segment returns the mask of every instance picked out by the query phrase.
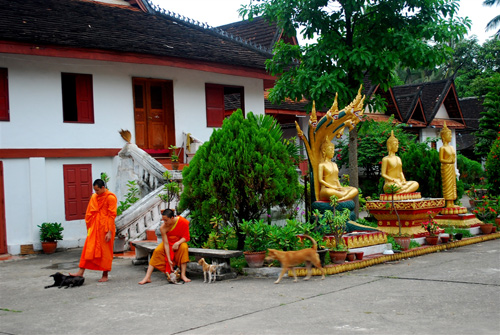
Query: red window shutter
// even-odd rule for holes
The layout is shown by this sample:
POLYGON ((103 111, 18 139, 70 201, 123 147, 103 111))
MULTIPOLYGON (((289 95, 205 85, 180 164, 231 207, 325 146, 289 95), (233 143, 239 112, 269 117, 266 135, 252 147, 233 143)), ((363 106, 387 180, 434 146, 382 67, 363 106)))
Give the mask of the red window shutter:
POLYGON ((221 127, 223 122, 224 116, 224 88, 222 85, 206 84, 206 107, 207 127, 221 127))
POLYGON ((76 102, 77 106, 78 122, 87 123, 94 123, 93 96, 92 76, 85 74, 78 74, 75 79, 76 89, 76 102))
POLYGON ((9 109, 8 96, 9 98, 8 91, 8 74, 7 69, 3 68, 0 68, 0 121, 9 121, 9 109))
POLYGON ((92 193, 91 164, 80 164, 76 165, 63 165, 64 185, 66 221, 84 219, 88 203, 92 193))

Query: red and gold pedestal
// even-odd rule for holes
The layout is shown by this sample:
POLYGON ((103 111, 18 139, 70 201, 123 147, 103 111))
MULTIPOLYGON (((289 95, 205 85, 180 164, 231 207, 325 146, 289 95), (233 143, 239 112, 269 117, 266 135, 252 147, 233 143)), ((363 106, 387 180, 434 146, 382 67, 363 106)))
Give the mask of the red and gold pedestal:
POLYGON ((440 214, 435 217, 435 221, 437 222, 438 226, 442 228, 446 227, 465 228, 465 229, 479 226, 483 223, 473 214, 469 213, 463 214, 440 214))
MULTIPOLYGON (((413 238, 427 236, 428 232, 422 227, 422 223, 429 220, 429 214, 433 217, 441 211, 445 204, 444 198, 421 198, 417 199, 394 201, 394 206, 399 215, 402 226, 401 233, 413 237, 413 238)), ((391 235, 395 235, 399 233, 399 227, 396 213, 392 207, 391 201, 373 200, 375 201, 367 201, 367 210, 378 220, 378 229, 391 235)))

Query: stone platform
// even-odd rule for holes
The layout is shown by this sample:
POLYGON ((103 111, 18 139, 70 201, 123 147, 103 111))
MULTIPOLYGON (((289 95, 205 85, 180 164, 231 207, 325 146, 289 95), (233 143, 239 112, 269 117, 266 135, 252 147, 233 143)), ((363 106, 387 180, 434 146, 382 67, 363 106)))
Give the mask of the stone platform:
POLYGON ((482 223, 474 214, 468 213, 463 214, 450 214, 444 215, 440 214, 435 217, 435 221, 437 222, 439 227, 443 228, 444 227, 467 228, 477 227, 482 223))
MULTIPOLYGON (((422 227, 422 223, 429 220, 429 215, 434 217, 441 211, 445 204, 444 198, 421 198, 419 199, 399 200, 394 202, 394 207, 399 215, 402 226, 401 232, 414 238, 428 235, 428 232, 422 227)), ((399 233, 399 227, 396 213, 392 207, 392 201, 375 200, 368 201, 366 206, 369 213, 377 219, 378 223, 378 229, 388 234, 394 235, 399 233)))

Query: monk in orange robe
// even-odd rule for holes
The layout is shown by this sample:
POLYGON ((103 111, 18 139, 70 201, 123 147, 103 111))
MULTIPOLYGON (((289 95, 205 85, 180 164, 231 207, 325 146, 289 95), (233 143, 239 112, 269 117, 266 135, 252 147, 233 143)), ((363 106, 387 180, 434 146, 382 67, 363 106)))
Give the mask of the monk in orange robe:
POLYGON ((104 181, 100 179, 96 179, 93 184, 94 192, 90 200, 87 209, 85 219, 87 227, 87 236, 80 259, 79 268, 79 272, 69 275, 79 276, 83 276, 85 269, 103 271, 102 277, 98 282, 104 282, 108 281, 108 273, 112 267, 114 239, 115 237, 115 218, 117 214, 117 198, 113 193, 106 189, 104 181))
POLYGON ((186 268, 189 261, 188 248, 187 242, 190 240, 189 227, 189 221, 181 216, 175 217, 173 210, 167 209, 162 212, 163 222, 160 227, 162 241, 153 252, 145 277, 138 283, 141 285, 151 282, 151 276, 155 268, 164 273, 169 274, 174 273, 173 268, 175 264, 181 268, 181 279, 185 282, 192 281, 186 277, 186 268))

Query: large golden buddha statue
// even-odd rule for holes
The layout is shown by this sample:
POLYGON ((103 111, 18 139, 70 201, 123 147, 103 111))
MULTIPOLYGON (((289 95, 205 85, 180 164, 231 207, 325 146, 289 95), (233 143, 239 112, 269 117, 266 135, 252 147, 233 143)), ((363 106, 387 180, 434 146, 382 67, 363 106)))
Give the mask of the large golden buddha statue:
POLYGON ((402 163, 401 158, 395 155, 398 150, 399 144, 398 139, 394 135, 393 131, 391 131, 391 135, 387 141, 388 155, 382 159, 382 167, 381 174, 385 181, 384 188, 384 192, 388 193, 391 185, 395 185, 399 187, 399 190, 395 193, 410 193, 418 191, 419 186, 418 182, 414 181, 406 181, 402 169, 402 163))
POLYGON ((335 146, 328 138, 322 143, 321 148, 322 158, 318 166, 318 178, 320 186, 319 199, 321 201, 329 201, 331 196, 333 195, 337 196, 339 201, 351 200, 358 195, 358 189, 350 186, 345 187, 341 186, 338 175, 339 171, 337 164, 331 161, 334 155, 335 146))
POLYGON ((447 126, 445 121, 441 134, 440 133, 443 144, 439 151, 439 159, 441 163, 441 173, 442 181, 443 197, 446 202, 446 208, 459 207, 454 205, 454 201, 457 197, 456 180, 455 166, 456 154, 454 148, 450 144, 452 137, 451 130, 447 126))

